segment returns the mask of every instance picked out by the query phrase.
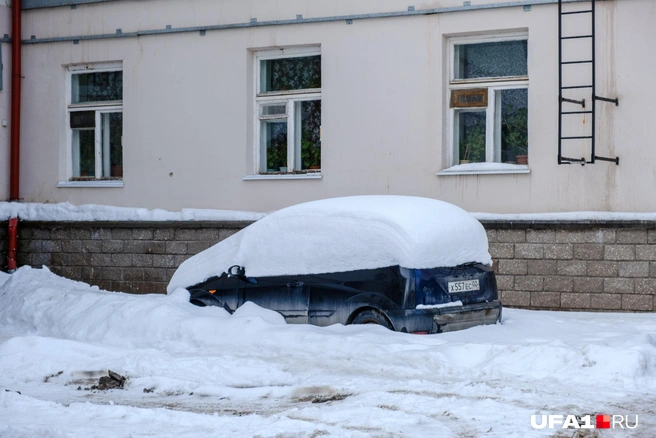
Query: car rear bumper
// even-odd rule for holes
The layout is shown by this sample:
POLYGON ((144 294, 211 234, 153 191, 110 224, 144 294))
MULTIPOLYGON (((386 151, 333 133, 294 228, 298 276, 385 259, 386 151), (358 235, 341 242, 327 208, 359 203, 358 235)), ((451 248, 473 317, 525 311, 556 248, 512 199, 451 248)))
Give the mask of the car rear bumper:
POLYGON ((502 308, 501 301, 495 300, 495 301, 473 304, 457 307, 451 307, 436 309, 433 311, 433 325, 430 333, 440 333, 449 331, 460 330, 480 325, 494 324, 501 320, 502 308))

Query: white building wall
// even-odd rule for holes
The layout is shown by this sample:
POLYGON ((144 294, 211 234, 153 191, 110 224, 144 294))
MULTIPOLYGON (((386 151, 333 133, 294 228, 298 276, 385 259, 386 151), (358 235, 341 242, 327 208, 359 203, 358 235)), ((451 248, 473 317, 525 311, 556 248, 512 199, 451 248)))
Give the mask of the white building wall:
MULTIPOLYGON (((313 199, 356 194, 403 194, 433 197, 458 204, 468 210, 507 213, 590 210, 656 211, 656 126, 649 120, 655 102, 653 42, 656 38, 656 2, 648 0, 599 1, 597 26, 598 95, 620 98, 620 106, 598 102, 597 155, 620 157, 620 165, 602 162, 592 165, 557 165, 558 81, 557 5, 534 5, 528 13, 520 7, 403 17, 306 24, 211 31, 200 37, 198 32, 83 41, 24 45, 21 196, 25 201, 87 203, 171 209, 210 208, 267 211, 313 199), (529 174, 437 176, 446 166, 448 36, 512 30, 529 30, 529 174), (318 180, 282 180, 244 181, 242 177, 253 174, 253 49, 320 44, 322 56, 322 178, 318 180), (57 188, 57 183, 66 180, 66 126, 65 85, 67 64, 122 60, 124 75, 124 188, 57 188)), ((206 25, 295 18, 300 13, 304 18, 406 10, 407 2, 387 1, 194 1, 153 0, 138 2, 124 1, 25 11, 23 38, 43 38, 123 32, 206 25)), ((8 160, 8 130, 0 129, 0 167, 8 160)), ((0 92, 0 110, 8 114, 8 67, 5 61, 5 91, 0 92)), ((451 0, 415 6, 420 9, 463 5, 451 0)), ((0 195, 8 192, 8 178, 1 178, 0 195)), ((7 60, 9 46, 4 44, 3 57, 7 60)))
MULTIPOLYGON (((10 121, 11 95, 10 91, 11 87, 11 45, 8 43, 0 43, 2 47, 2 77, 3 88, 0 92, 0 200, 8 199, 10 195, 9 190, 10 147, 10 130, 9 125, 10 121), (7 121, 7 127, 2 126, 2 121, 7 121)), ((4 32, 0 31, 0 37, 11 30, 11 9, 4 3, 0 5, 0 29, 6 29, 4 32)))

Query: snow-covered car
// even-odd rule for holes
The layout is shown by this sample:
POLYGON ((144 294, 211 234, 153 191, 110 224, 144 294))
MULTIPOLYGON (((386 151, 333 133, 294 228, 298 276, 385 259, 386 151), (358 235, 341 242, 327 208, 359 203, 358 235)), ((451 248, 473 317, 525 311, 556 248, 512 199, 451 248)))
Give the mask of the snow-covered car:
POLYGON ((321 326, 336 324, 378 324, 393 330, 414 333, 437 333, 499 322, 502 312, 484 228, 474 217, 458 207, 438 200, 403 196, 355 196, 310 202, 289 207, 273 213, 184 262, 174 274, 168 287, 168 294, 182 287, 190 291, 190 302, 200 306, 219 306, 231 313, 247 301, 282 313, 288 323, 309 323, 321 326))

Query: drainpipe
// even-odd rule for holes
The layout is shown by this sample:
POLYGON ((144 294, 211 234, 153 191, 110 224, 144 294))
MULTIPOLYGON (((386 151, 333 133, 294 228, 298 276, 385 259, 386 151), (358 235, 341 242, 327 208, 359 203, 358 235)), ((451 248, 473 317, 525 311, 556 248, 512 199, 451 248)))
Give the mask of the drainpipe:
POLYGON ((13 217, 9 219, 9 225, 8 229, 9 233, 8 246, 7 265, 9 273, 13 273, 17 268, 16 259, 17 250, 18 230, 18 218, 13 217))
MULTIPOLYGON (((19 201, 20 146, 21 80, 21 0, 12 0, 12 74, 11 97, 10 172, 10 201, 19 201)), ((9 245, 7 257, 7 266, 10 273, 15 271, 17 267, 16 262, 16 258, 18 235, 18 219, 14 217, 9 219, 8 236, 8 241, 9 245)))

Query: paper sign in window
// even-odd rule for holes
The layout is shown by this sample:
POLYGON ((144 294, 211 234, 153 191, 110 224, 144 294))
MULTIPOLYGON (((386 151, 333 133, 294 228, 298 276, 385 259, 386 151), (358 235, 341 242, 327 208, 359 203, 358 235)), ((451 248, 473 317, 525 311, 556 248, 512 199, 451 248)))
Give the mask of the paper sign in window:
POLYGON ((487 107, 488 103, 488 92, 486 88, 479 89, 453 90, 451 92, 451 97, 450 108, 464 108, 483 107, 487 107))

